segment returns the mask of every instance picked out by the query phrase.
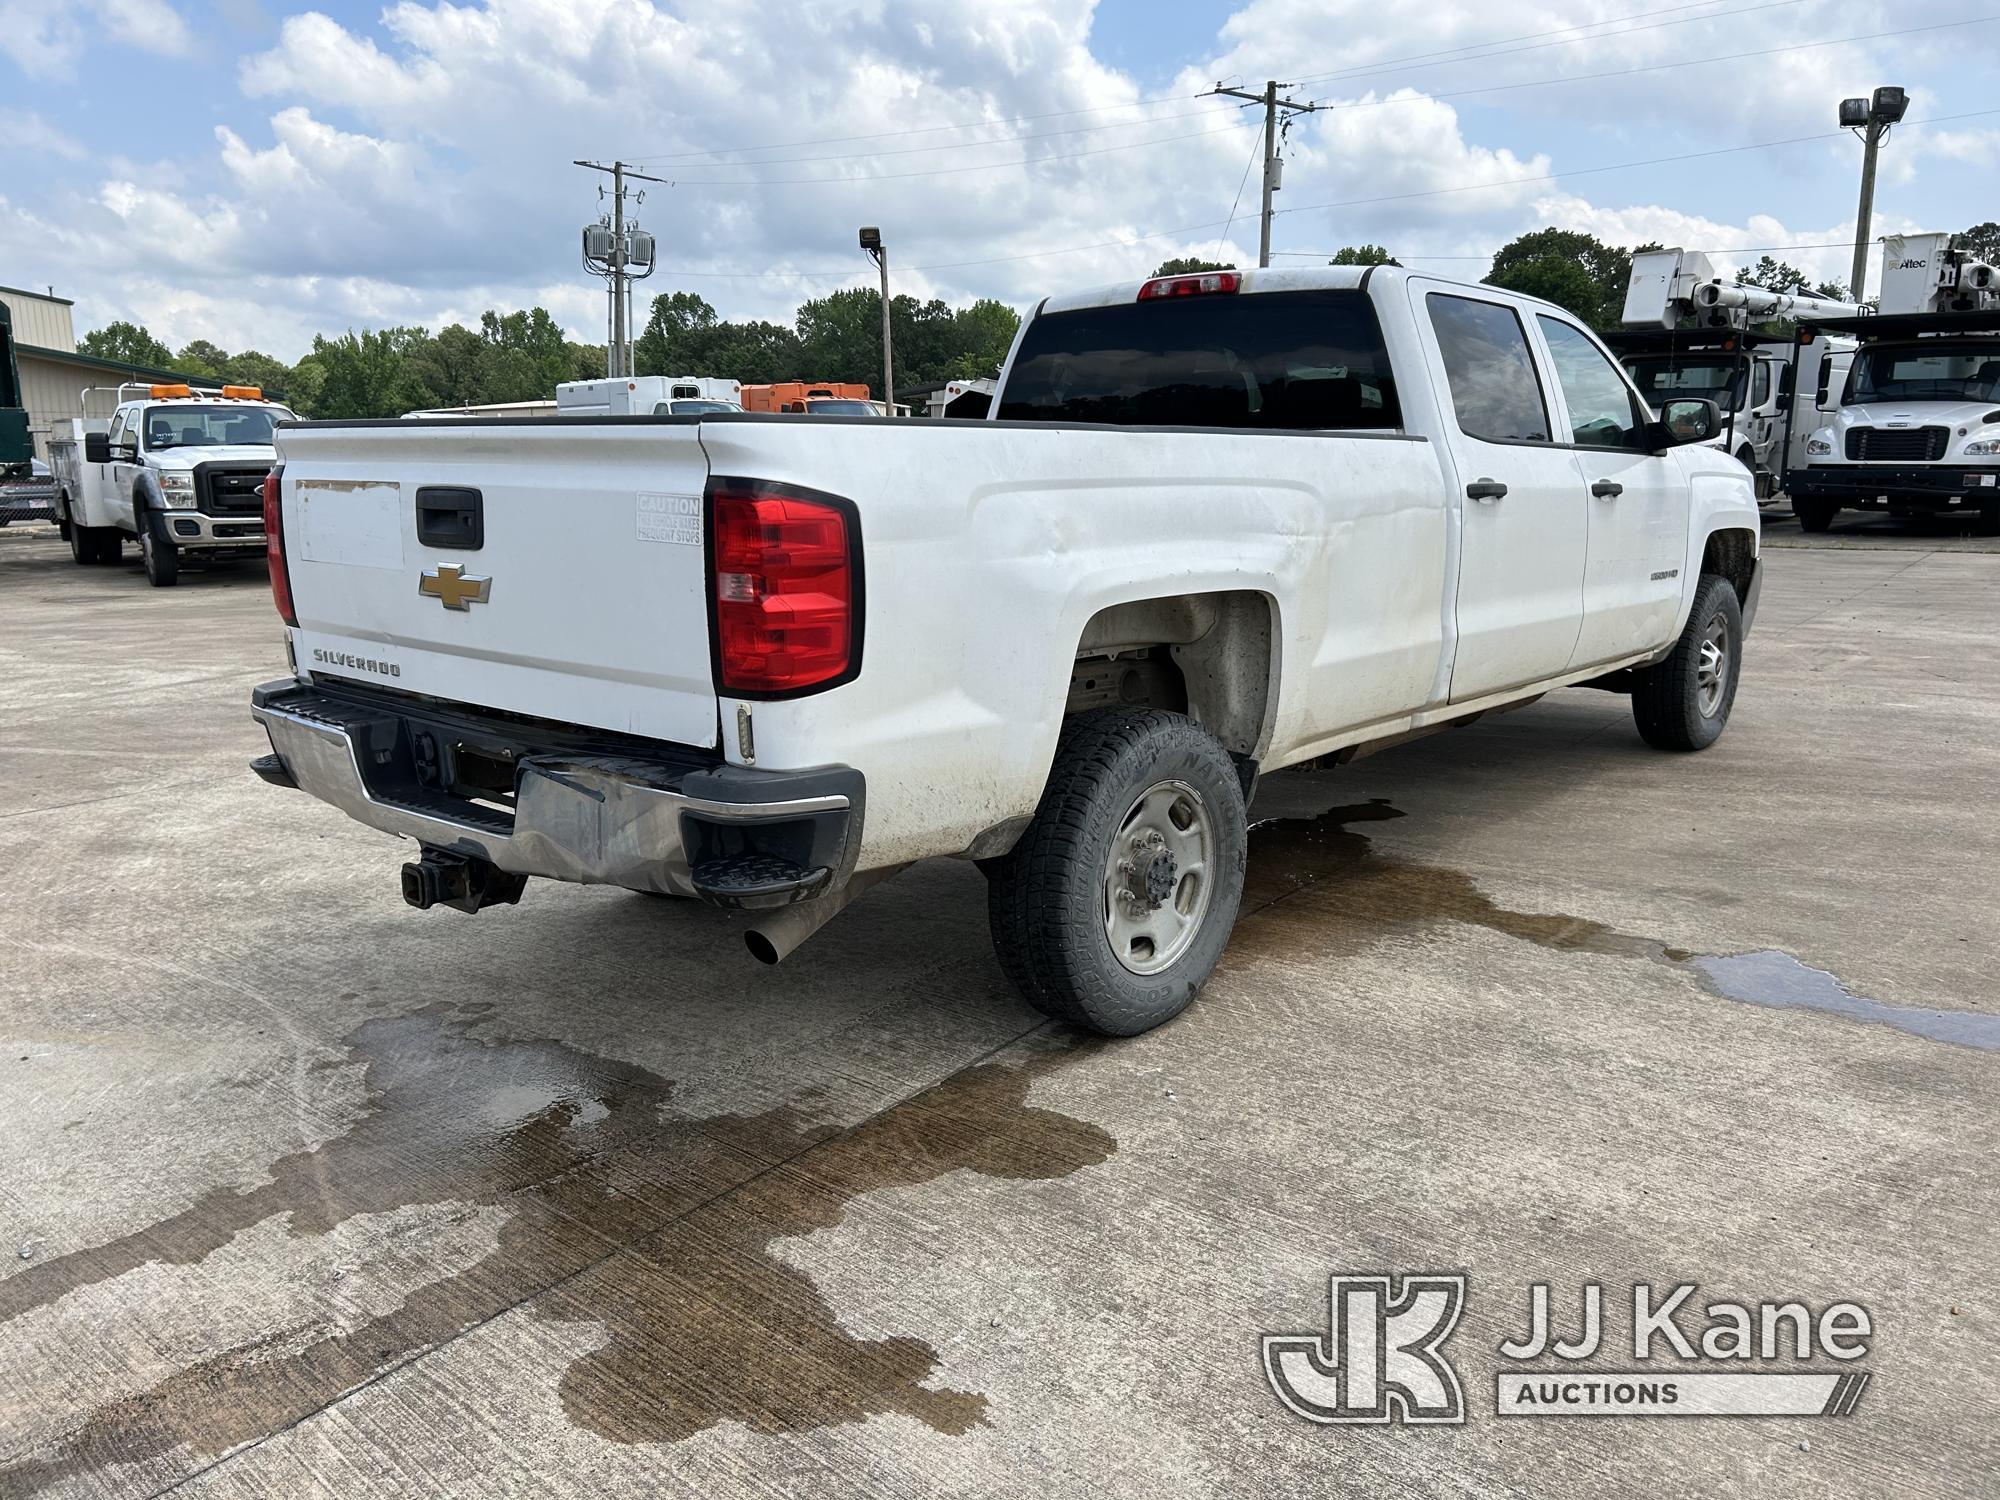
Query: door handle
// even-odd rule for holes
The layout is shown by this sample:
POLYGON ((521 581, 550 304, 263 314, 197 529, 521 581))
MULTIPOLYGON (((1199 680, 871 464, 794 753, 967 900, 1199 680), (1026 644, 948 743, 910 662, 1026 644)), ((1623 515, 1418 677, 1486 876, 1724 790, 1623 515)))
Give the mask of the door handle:
POLYGON ((1481 479, 1468 484, 1465 491, 1467 498, 1484 503, 1493 503, 1505 497, 1509 490, 1505 484, 1489 479, 1481 479))
POLYGON ((1594 497, 1604 499, 1617 497, 1623 493, 1623 485, 1609 480, 1599 480, 1592 484, 1590 492, 1594 497))

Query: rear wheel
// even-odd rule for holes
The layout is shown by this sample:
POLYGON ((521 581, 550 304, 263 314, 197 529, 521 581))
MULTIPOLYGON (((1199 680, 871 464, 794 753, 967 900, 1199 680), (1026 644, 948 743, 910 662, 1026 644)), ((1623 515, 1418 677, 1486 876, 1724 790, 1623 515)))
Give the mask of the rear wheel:
POLYGON ((1641 737, 1655 748, 1682 751, 1704 750, 1719 738, 1731 713, 1739 679, 1743 633, 1740 605, 1733 585, 1721 575, 1702 574, 1689 620, 1672 652, 1660 663, 1635 673, 1633 712, 1641 737))
POLYGON ((1841 508, 1837 502, 1808 498, 1794 498, 1793 503, 1794 513, 1803 531, 1811 533, 1822 533, 1828 530, 1834 517, 1841 508))
POLYGON ((65 507, 66 521, 64 531, 74 562, 80 565, 92 565, 117 560, 122 550, 122 539, 116 528, 87 526, 69 516, 65 507))
POLYGON ((141 550, 147 579, 154 587, 168 587, 176 584, 179 576, 179 551, 163 534, 166 521, 156 512, 148 512, 142 518, 140 529, 141 550))
POLYGON ((1030 825, 1010 854, 989 864, 989 919, 996 951, 1008 979, 1045 1014, 1105 1035, 1134 1036, 1169 1021, 1192 1001, 1225 948, 1240 901, 1247 850, 1247 825, 1241 781, 1229 754, 1215 738, 1183 715, 1155 709, 1109 708, 1076 716, 1065 725, 1047 787, 1030 825))

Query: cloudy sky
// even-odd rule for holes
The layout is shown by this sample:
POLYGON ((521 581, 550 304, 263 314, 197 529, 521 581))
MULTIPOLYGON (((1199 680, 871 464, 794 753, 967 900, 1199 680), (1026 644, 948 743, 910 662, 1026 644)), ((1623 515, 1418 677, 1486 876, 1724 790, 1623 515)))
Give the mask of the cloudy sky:
POLYGON ((176 348, 192 337, 297 358, 317 331, 473 319, 487 306, 546 305, 579 337, 603 341, 604 294, 576 263, 578 228, 598 212, 597 179, 571 159, 623 157, 672 185, 650 185, 639 217, 661 242, 661 271, 642 291, 696 290, 728 314, 785 318, 802 297, 870 280, 854 228, 882 225, 901 292, 1027 304, 1047 291, 1142 275, 1163 257, 1191 253, 1255 263, 1257 113, 1203 91, 1279 78, 1324 108, 1293 123, 1274 243, 1288 265, 1366 239, 1430 270, 1477 279, 1494 247, 1547 223, 1719 252, 1769 246, 1817 274, 1846 279, 1861 148, 1834 125, 1837 100, 1894 82, 1914 101, 1885 150, 1876 231, 1953 229, 2000 216, 1993 166, 2000 140, 2000 5, 1990 0, 1545 0, 864 0, 477 0, 298 7, 285 0, 0 0, 0 284, 54 288, 76 300, 78 331, 121 317, 143 322, 176 348))

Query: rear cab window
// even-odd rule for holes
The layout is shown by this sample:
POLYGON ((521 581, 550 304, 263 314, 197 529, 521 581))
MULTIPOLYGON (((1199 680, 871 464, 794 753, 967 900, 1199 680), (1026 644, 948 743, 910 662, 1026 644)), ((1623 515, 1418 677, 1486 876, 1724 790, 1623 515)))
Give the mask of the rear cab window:
POLYGON ((1395 380, 1373 303, 1359 290, 1314 290, 1179 297, 1047 313, 1033 320, 1022 339, 995 414, 1002 420, 1141 426, 1215 427, 1276 430, 1397 430, 1403 424, 1395 380))

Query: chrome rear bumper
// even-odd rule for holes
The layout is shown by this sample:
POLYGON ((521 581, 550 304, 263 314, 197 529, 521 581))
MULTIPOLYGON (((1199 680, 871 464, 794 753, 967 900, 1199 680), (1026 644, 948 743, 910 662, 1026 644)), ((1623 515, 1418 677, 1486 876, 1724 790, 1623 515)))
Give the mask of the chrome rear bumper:
MULTIPOLYGON (((705 899, 732 906, 769 907, 815 895, 851 871, 857 849, 862 780, 843 768, 804 772, 759 771, 726 765, 691 766, 611 754, 538 751, 520 726, 500 725, 494 734, 523 742, 519 751, 494 750, 516 767, 511 808, 429 787, 414 771, 413 747, 423 738, 465 734, 460 720, 434 734, 425 710, 318 691, 288 679, 258 688, 252 715, 266 730, 283 773, 260 763, 264 778, 296 786, 368 826, 526 875, 705 899)), ((464 746, 446 738, 446 757, 464 746)))

